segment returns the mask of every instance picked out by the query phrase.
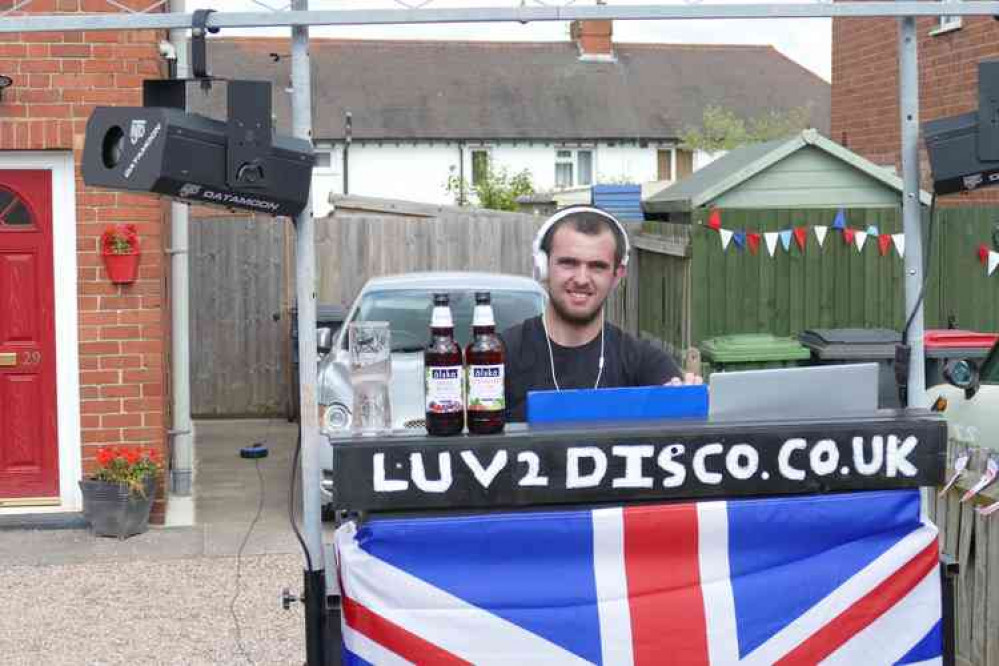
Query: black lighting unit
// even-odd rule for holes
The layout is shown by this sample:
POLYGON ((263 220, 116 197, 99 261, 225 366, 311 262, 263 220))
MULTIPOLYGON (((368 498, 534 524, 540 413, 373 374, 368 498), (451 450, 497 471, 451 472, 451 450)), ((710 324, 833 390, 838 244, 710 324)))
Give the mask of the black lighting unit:
POLYGON ((0 75, 0 101, 2 101, 3 95, 4 90, 9 87, 13 84, 13 80, 11 77, 4 75, 0 75))
POLYGON ((979 102, 978 111, 929 121, 923 124, 923 135, 930 161, 935 194, 946 194, 973 190, 983 187, 999 184, 999 61, 981 61, 978 68, 978 82, 979 102))
MULTIPOLYGON (((82 165, 83 180, 87 185, 119 190, 155 193, 189 203, 213 205, 274 215, 293 216, 302 211, 308 201, 314 156, 310 141, 274 134, 272 128, 271 84, 265 81, 227 80, 227 118, 225 122, 185 111, 188 80, 144 80, 142 107, 96 107, 87 124, 82 165)), ((192 28, 192 60, 193 80, 208 88, 214 80, 206 70, 205 23, 210 10, 197 10, 192 28)))

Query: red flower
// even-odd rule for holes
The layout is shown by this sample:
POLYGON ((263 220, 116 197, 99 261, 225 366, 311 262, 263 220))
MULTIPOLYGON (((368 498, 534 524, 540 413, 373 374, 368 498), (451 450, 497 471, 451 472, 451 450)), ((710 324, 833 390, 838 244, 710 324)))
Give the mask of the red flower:
POLYGON ((102 253, 106 255, 125 254, 132 254, 138 250, 138 237, 136 228, 134 224, 126 224, 124 225, 113 225, 106 227, 101 237, 101 243, 102 253))

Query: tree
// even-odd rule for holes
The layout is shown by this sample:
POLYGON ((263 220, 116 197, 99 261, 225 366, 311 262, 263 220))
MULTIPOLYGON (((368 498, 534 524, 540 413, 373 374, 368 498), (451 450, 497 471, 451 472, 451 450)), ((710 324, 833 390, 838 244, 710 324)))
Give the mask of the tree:
POLYGON ((464 205, 466 192, 475 191, 479 207, 496 210, 514 211, 518 210, 517 197, 535 193, 530 172, 526 169, 511 175, 505 167, 496 168, 491 165, 479 176, 475 184, 471 185, 464 179, 452 172, 448 179, 446 187, 447 191, 453 195, 458 205, 464 205))
POLYGON ((710 105, 703 110, 701 128, 688 128, 681 136, 681 147, 691 150, 700 150, 711 153, 732 149, 741 145, 767 141, 798 132, 809 126, 811 113, 809 107, 797 107, 784 111, 772 110, 747 122, 730 110, 718 106, 710 105))

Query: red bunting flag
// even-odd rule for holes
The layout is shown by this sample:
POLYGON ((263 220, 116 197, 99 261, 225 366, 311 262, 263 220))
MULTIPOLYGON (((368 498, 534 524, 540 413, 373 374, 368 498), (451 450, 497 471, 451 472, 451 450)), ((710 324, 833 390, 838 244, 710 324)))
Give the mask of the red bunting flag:
POLYGON ((887 253, 892 241, 890 234, 882 234, 878 236, 878 246, 881 256, 886 256, 887 253))
POLYGON ((807 232, 807 227, 795 227, 794 230, 794 236, 797 243, 801 250, 804 251, 806 246, 807 232))
POLYGON ((845 243, 849 244, 854 241, 855 234, 855 230, 847 227, 843 229, 843 236, 845 243))
POLYGON ((747 237, 749 248, 752 254, 757 254, 758 252, 761 236, 759 233, 747 232, 747 237))
POLYGON ((716 230, 720 229, 721 225, 721 212, 717 209, 713 209, 710 214, 707 222, 707 226, 712 229, 716 230))
POLYGON ((978 249, 978 256, 980 261, 983 265, 987 262, 989 255, 989 249, 987 245, 981 244, 978 249))

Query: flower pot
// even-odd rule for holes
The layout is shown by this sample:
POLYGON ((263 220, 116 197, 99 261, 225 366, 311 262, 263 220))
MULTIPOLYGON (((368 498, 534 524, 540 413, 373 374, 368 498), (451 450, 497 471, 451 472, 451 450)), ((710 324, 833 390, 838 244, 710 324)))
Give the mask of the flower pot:
POLYGON ((105 264, 106 270, 111 282, 115 284, 126 284, 134 282, 137 278, 138 274, 138 268, 140 256, 140 252, 134 252, 130 254, 104 254, 103 259, 105 264))
POLYGON ((130 492, 127 485, 87 479, 79 482, 83 497, 84 518, 89 522, 94 533, 99 536, 111 536, 123 539, 147 531, 150 512, 156 489, 156 479, 151 476, 146 478, 144 484, 145 496, 130 492))

